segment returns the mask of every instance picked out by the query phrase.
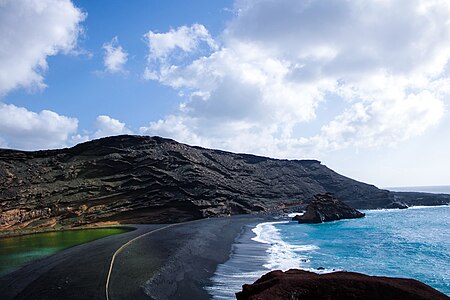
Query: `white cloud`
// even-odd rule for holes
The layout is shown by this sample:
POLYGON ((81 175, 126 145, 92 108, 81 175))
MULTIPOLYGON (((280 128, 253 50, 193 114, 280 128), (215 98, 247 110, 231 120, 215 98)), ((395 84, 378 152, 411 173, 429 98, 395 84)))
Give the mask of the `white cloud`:
POLYGON ((110 42, 103 45, 103 49, 105 50, 104 57, 104 65, 107 71, 111 73, 124 72, 124 66, 128 59, 128 53, 124 51, 122 47, 118 43, 118 38, 116 35, 110 42))
POLYGON ((94 134, 94 138, 98 138, 103 137, 124 134, 132 134, 132 131, 127 128, 126 125, 118 120, 105 115, 101 115, 97 117, 96 122, 96 126, 97 130, 94 134))
POLYGON ((70 146, 85 142, 90 140, 90 139, 89 135, 86 135, 76 134, 71 136, 68 142, 68 146, 70 146))
POLYGON ((210 47, 216 48, 216 44, 205 27, 199 24, 195 24, 189 27, 183 26, 176 29, 172 29, 168 32, 164 33, 156 33, 150 30, 144 37, 147 38, 149 50, 149 59, 164 59, 172 52, 177 49, 187 52, 191 52, 195 50, 200 46, 201 42, 205 42, 210 47))
POLYGON ((328 124, 322 127, 320 134, 312 139, 316 141, 325 149, 338 149, 353 146, 361 147, 387 145, 393 145, 399 142, 421 134, 431 127, 437 124, 443 116, 445 109, 443 102, 429 91, 425 90, 416 94, 409 94, 404 97, 382 101, 374 101, 366 104, 362 103, 356 103, 328 124))
POLYGON ((172 29, 165 33, 158 33, 150 31, 144 35, 149 49, 147 58, 148 60, 148 65, 144 73, 144 78, 150 80, 157 80, 159 77, 157 69, 163 67, 170 61, 179 62, 193 52, 208 53, 212 49, 214 50, 218 48, 217 44, 203 25, 198 24, 194 24, 191 26, 182 26, 176 29, 172 29))
MULTIPOLYGON (((221 36, 221 42, 209 41, 201 49, 195 45, 191 27, 182 27, 157 35, 149 32, 149 59, 146 77, 178 90, 184 99, 177 111, 163 119, 141 128, 142 133, 168 135, 186 142, 239 151, 244 151, 275 156, 299 157, 344 147, 364 147, 391 144, 419 135, 439 122, 445 112, 445 100, 448 93, 449 80, 446 68, 450 55, 450 6, 447 1, 410 0, 406 1, 374 0, 363 2, 355 0, 348 1, 236 0, 235 5, 235 16, 221 36), (336 112, 330 121, 318 124, 320 107, 330 101, 341 101, 345 107, 343 112, 336 112), (316 134, 303 135, 313 120, 316 134)), ((212 39, 204 26, 200 35, 212 39)))
POLYGON ((47 69, 47 57, 62 53, 68 53, 74 50, 78 37, 82 31, 80 24, 86 16, 80 9, 76 8, 70 0, 1 0, 0 6, 0 96, 4 95, 16 88, 20 87, 34 89, 41 89, 45 87, 43 74, 47 69))
POLYGON ((61 115, 48 110, 43 110, 37 113, 30 111, 23 107, 18 107, 14 105, 0 103, 0 148, 10 148, 26 150, 31 150, 52 149, 72 146, 95 138, 124 134, 130 134, 134 133, 123 123, 106 115, 99 115, 96 120, 96 130, 93 134, 86 133, 83 135, 78 132, 78 119, 61 115))
POLYGON ((76 133, 78 125, 78 119, 63 116, 48 110, 43 110, 38 113, 27 110, 26 108, 0 103, 0 140, 3 147, 8 147, 27 150, 45 149, 65 147, 71 144, 71 135, 76 133))

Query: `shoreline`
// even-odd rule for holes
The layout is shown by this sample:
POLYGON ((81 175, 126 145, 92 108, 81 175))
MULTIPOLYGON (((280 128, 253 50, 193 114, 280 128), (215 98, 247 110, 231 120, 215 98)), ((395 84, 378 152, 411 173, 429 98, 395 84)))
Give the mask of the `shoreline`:
POLYGON ((244 227, 241 233, 236 239, 232 246, 229 259, 218 265, 212 277, 210 277, 209 282, 204 288, 210 294, 212 299, 235 299, 234 294, 241 290, 243 284, 248 283, 252 283, 261 276, 270 271, 262 265, 267 263, 265 255, 270 248, 270 244, 260 242, 255 240, 255 228, 260 227, 262 224, 273 223, 271 219, 266 219, 256 224, 249 224, 244 227))
MULTIPOLYGON (((385 271, 376 271, 372 273, 368 271, 354 270, 353 271, 374 276, 386 276, 394 278, 412 278, 426 284, 440 292, 449 296, 449 289, 442 285, 442 281, 434 281, 434 277, 428 277, 428 279, 416 277, 405 268, 406 273, 390 273, 392 274, 385 273, 387 269, 382 269, 385 271)), ((404 213, 417 214, 416 210, 423 210, 423 213, 430 209, 447 209, 450 205, 436 205, 434 206, 416 206, 408 207, 411 209, 378 209, 362 210, 377 213, 382 213, 378 216, 382 216, 384 212, 389 213, 393 213, 396 215, 404 213)), ((341 270, 345 271, 347 268, 341 268, 323 264, 315 265, 308 262, 306 266, 297 267, 294 265, 290 265, 284 270, 291 269, 300 269, 320 274, 338 271, 341 270)), ((286 218, 275 221, 277 222, 266 221, 259 224, 253 230, 257 236, 251 240, 263 243, 268 241, 258 236, 257 227, 272 226, 282 226, 282 223, 289 223, 290 219, 286 218)), ((298 244, 302 246, 297 246, 295 241, 291 241, 287 240, 286 242, 293 251, 295 253, 302 256, 302 251, 309 251, 314 249, 308 247, 316 245, 316 242, 305 241, 306 245, 301 245, 302 241, 298 244)), ((337 220, 339 221, 327 222, 328 226, 324 227, 334 226, 332 223, 337 223, 341 221, 346 221, 351 222, 354 220, 337 220)), ((264 243, 272 246, 277 244, 276 239, 272 239, 269 243, 264 243)), ((316 227, 322 224, 304 224, 310 227, 316 227)), ((269 248, 267 257, 268 259, 272 251, 269 248)), ((276 267, 270 269, 273 270, 284 269, 282 268, 276 267)), ((314 256, 311 256, 311 262, 316 261, 314 256)), ((268 267, 264 273, 265 274, 271 271, 268 267)), ((288 251, 281 251, 280 254, 286 254, 288 251)), ((281 241, 285 242, 285 237, 282 237, 281 241)), ((234 274, 225 274, 230 277, 234 274)), ((235 299, 233 298, 224 298, 219 299, 235 299)), ((259 231, 265 231, 261 227, 259 231)), ((247 280, 245 283, 253 283, 247 280)), ((440 276, 444 276, 441 271, 440 276)), ((319 244, 317 244, 321 248, 323 247, 319 244)), ((350 267, 349 271, 353 270, 350 267)))
MULTIPOLYGON (((24 229, 10 230, 6 229, 0 230, 0 239, 5 238, 23 236, 42 233, 57 232, 76 230, 92 229, 103 228, 122 228, 132 230, 136 229, 135 225, 156 225, 158 224, 149 223, 147 224, 115 224, 105 225, 97 224, 85 225, 77 227, 63 227, 55 229, 54 227, 47 227, 31 229, 24 229)), ((247 216, 250 218, 255 218, 253 217, 269 220, 275 219, 274 216, 276 216, 281 220, 291 220, 290 213, 280 211, 276 211, 272 213, 271 212, 259 214, 254 214, 242 215, 243 216, 247 216)), ((450 206, 450 202, 449 204, 433 205, 413 205, 406 208, 407 209, 436 208, 441 207, 450 206)), ((362 211, 378 211, 380 210, 385 211, 398 210, 398 208, 375 208, 371 209, 359 209, 362 211)), ((193 220, 194 221, 209 219, 217 219, 230 217, 241 216, 241 215, 233 215, 231 216, 222 216, 210 218, 205 218, 193 220)), ((298 212, 299 215, 302 212, 298 212)), ((172 224, 178 224, 177 222, 172 224)))
MULTIPOLYGON (((211 277, 211 285, 206 287, 215 299, 235 299, 235 293, 241 290, 243 284, 251 284, 265 274, 273 270, 286 270, 294 268, 299 268, 306 269, 301 265, 309 259, 297 253, 316 249, 311 245, 296 246, 284 241, 278 233, 278 229, 273 225, 281 225, 290 223, 291 217, 284 217, 279 219, 267 218, 256 224, 246 226, 243 233, 239 236, 235 242, 229 259, 225 263, 219 264, 213 277, 211 277)), ((324 271, 318 270, 314 271, 321 273, 324 271)))
MULTIPOLYGON (((211 278, 215 273, 218 266, 229 260, 233 245, 242 234, 245 226, 253 227, 268 219, 255 216, 242 215, 223 218, 215 218, 198 221, 185 226, 172 227, 164 233, 164 237, 154 237, 140 241, 135 247, 142 253, 154 251, 156 246, 159 253, 167 251, 169 257, 154 274, 140 285, 140 291, 154 299, 162 300, 171 299, 201 300, 212 299, 206 287, 211 285, 211 278), (174 239, 184 237, 177 241, 174 239)), ((131 249, 129 253, 131 257, 121 257, 125 261, 130 262, 137 258, 131 249)), ((122 299, 130 295, 122 291, 116 292, 117 299, 122 299)), ((141 295, 135 293, 130 296, 136 299, 148 299, 141 295)), ((124 267, 125 271, 130 272, 124 267)))
MULTIPOLYGON (((263 244, 260 234, 266 230, 261 228, 259 236, 255 229, 262 224, 273 224, 289 222, 290 218, 285 214, 279 218, 274 215, 242 215, 198 220, 182 223, 138 239, 117 255, 111 275, 109 294, 111 300, 127 298, 138 299, 193 299, 202 300, 211 299, 218 282, 228 283, 237 278, 227 277, 227 280, 217 281, 216 274, 228 269, 233 258, 249 251, 253 256, 248 257, 246 263, 240 263, 244 267, 250 266, 249 273, 253 262, 259 265, 259 274, 252 274, 255 279, 271 270, 266 266, 269 247, 277 246, 289 256, 289 250, 297 256, 287 264, 288 268, 296 268, 295 262, 302 264, 302 249, 298 252, 283 241, 276 243, 266 240, 263 244)), ((111 236, 69 248, 30 264, 0 278, 0 299, 25 299, 29 298, 50 299, 104 299, 105 291, 105 282, 112 254, 129 241, 150 231, 167 226, 167 224, 149 224, 147 225, 131 225, 105 226, 110 228, 125 227, 135 227, 135 230, 118 235, 111 236)), ((245 279, 236 285, 233 294, 241 289, 241 284, 255 281, 245 279)), ((101 227, 74 228, 76 229, 93 229, 101 227)), ((279 253, 273 253, 275 259, 279 253)))
MULTIPOLYGON (((211 297, 204 288, 208 284, 218 265, 228 260, 233 243, 242 232, 243 226, 249 225, 253 226, 268 219, 264 217, 247 215, 220 218, 202 219, 176 225, 146 236, 133 242, 117 255, 111 275, 109 289, 110 300, 127 298, 138 299, 152 299, 148 294, 152 295, 156 299, 210 299, 211 297)), ((167 224, 151 224, 149 225, 130 225, 138 229, 123 234, 115 235, 72 247, 31 263, 13 272, 0 277, 0 299, 104 299, 106 279, 111 261, 112 254, 129 241, 150 231, 167 226, 167 224)))
MULTIPOLYGON (((119 228, 126 229, 130 231, 133 231, 137 229, 135 225, 131 224, 116 224, 112 225, 99 225, 74 227, 70 227, 58 229, 50 228, 42 228, 42 230, 31 229, 29 230, 15 230, 7 231, 9 230, 0 231, 0 239, 17 237, 45 233, 60 232, 80 230, 95 229, 100 229, 119 228)), ((144 225, 146 224, 141 224, 144 225)))

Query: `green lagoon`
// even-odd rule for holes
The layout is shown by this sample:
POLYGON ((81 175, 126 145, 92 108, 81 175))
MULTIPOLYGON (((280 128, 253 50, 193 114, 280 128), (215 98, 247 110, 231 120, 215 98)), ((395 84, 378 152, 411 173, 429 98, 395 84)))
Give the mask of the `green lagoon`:
POLYGON ((130 229, 124 228, 101 228, 97 229, 85 229, 40 233, 14 237, 0 238, 0 276, 4 275, 15 270, 28 263, 33 261, 50 255, 62 250, 81 244, 105 237, 130 231, 130 229))

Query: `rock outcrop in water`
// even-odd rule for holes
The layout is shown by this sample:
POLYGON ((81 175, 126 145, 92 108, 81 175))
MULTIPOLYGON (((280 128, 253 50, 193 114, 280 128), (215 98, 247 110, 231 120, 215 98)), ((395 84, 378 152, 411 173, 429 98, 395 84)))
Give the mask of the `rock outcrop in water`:
POLYGON ((429 286, 415 280, 410 279, 370 276, 358 273, 348 272, 337 272, 319 275, 319 274, 301 270, 292 269, 285 272, 279 271, 273 271, 263 276, 254 283, 244 285, 242 291, 236 294, 237 300, 300 300, 304 299, 311 300, 320 299, 335 300, 350 299, 381 300, 449 300, 450 298, 429 286))
POLYGON ((393 202, 387 206, 385 207, 388 209, 407 209, 408 207, 407 205, 399 202, 393 202))
POLYGON ((319 223, 333 221, 343 219, 348 219, 361 218, 365 216, 365 214, 360 212, 346 204, 336 198, 330 193, 323 194, 319 194, 315 195, 313 200, 309 203, 304 214, 293 217, 293 219, 301 223, 319 223))
POLYGON ((131 136, 126 135, 99 139, 81 144, 67 149, 30 152, 0 149, 0 229, 30 228, 56 226, 74 226, 107 222, 130 223, 160 223, 177 222, 211 216, 271 211, 308 203, 315 194, 330 192, 346 203, 356 208, 376 208, 385 207, 394 201, 411 204, 434 205, 450 203, 450 195, 438 195, 414 193, 393 193, 340 175, 315 160, 280 160, 245 154, 239 154, 190 146, 159 137, 131 136))

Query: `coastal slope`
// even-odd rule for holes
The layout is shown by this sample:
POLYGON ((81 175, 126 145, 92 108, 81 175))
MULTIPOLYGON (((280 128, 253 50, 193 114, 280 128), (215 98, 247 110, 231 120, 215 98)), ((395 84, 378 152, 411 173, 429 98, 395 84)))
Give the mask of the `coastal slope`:
POLYGON ((28 152, 0 148, 0 229, 11 229, 68 226, 79 226, 89 224, 134 223, 171 223, 213 216, 267 212, 305 204, 312 200, 314 195, 329 192, 352 207, 362 209, 386 207, 394 202, 421 205, 437 205, 450 203, 450 195, 440 195, 416 193, 395 193, 342 176, 315 160, 281 160, 245 154, 239 154, 190 146, 168 139, 157 137, 123 135, 90 141, 65 149, 28 152))

